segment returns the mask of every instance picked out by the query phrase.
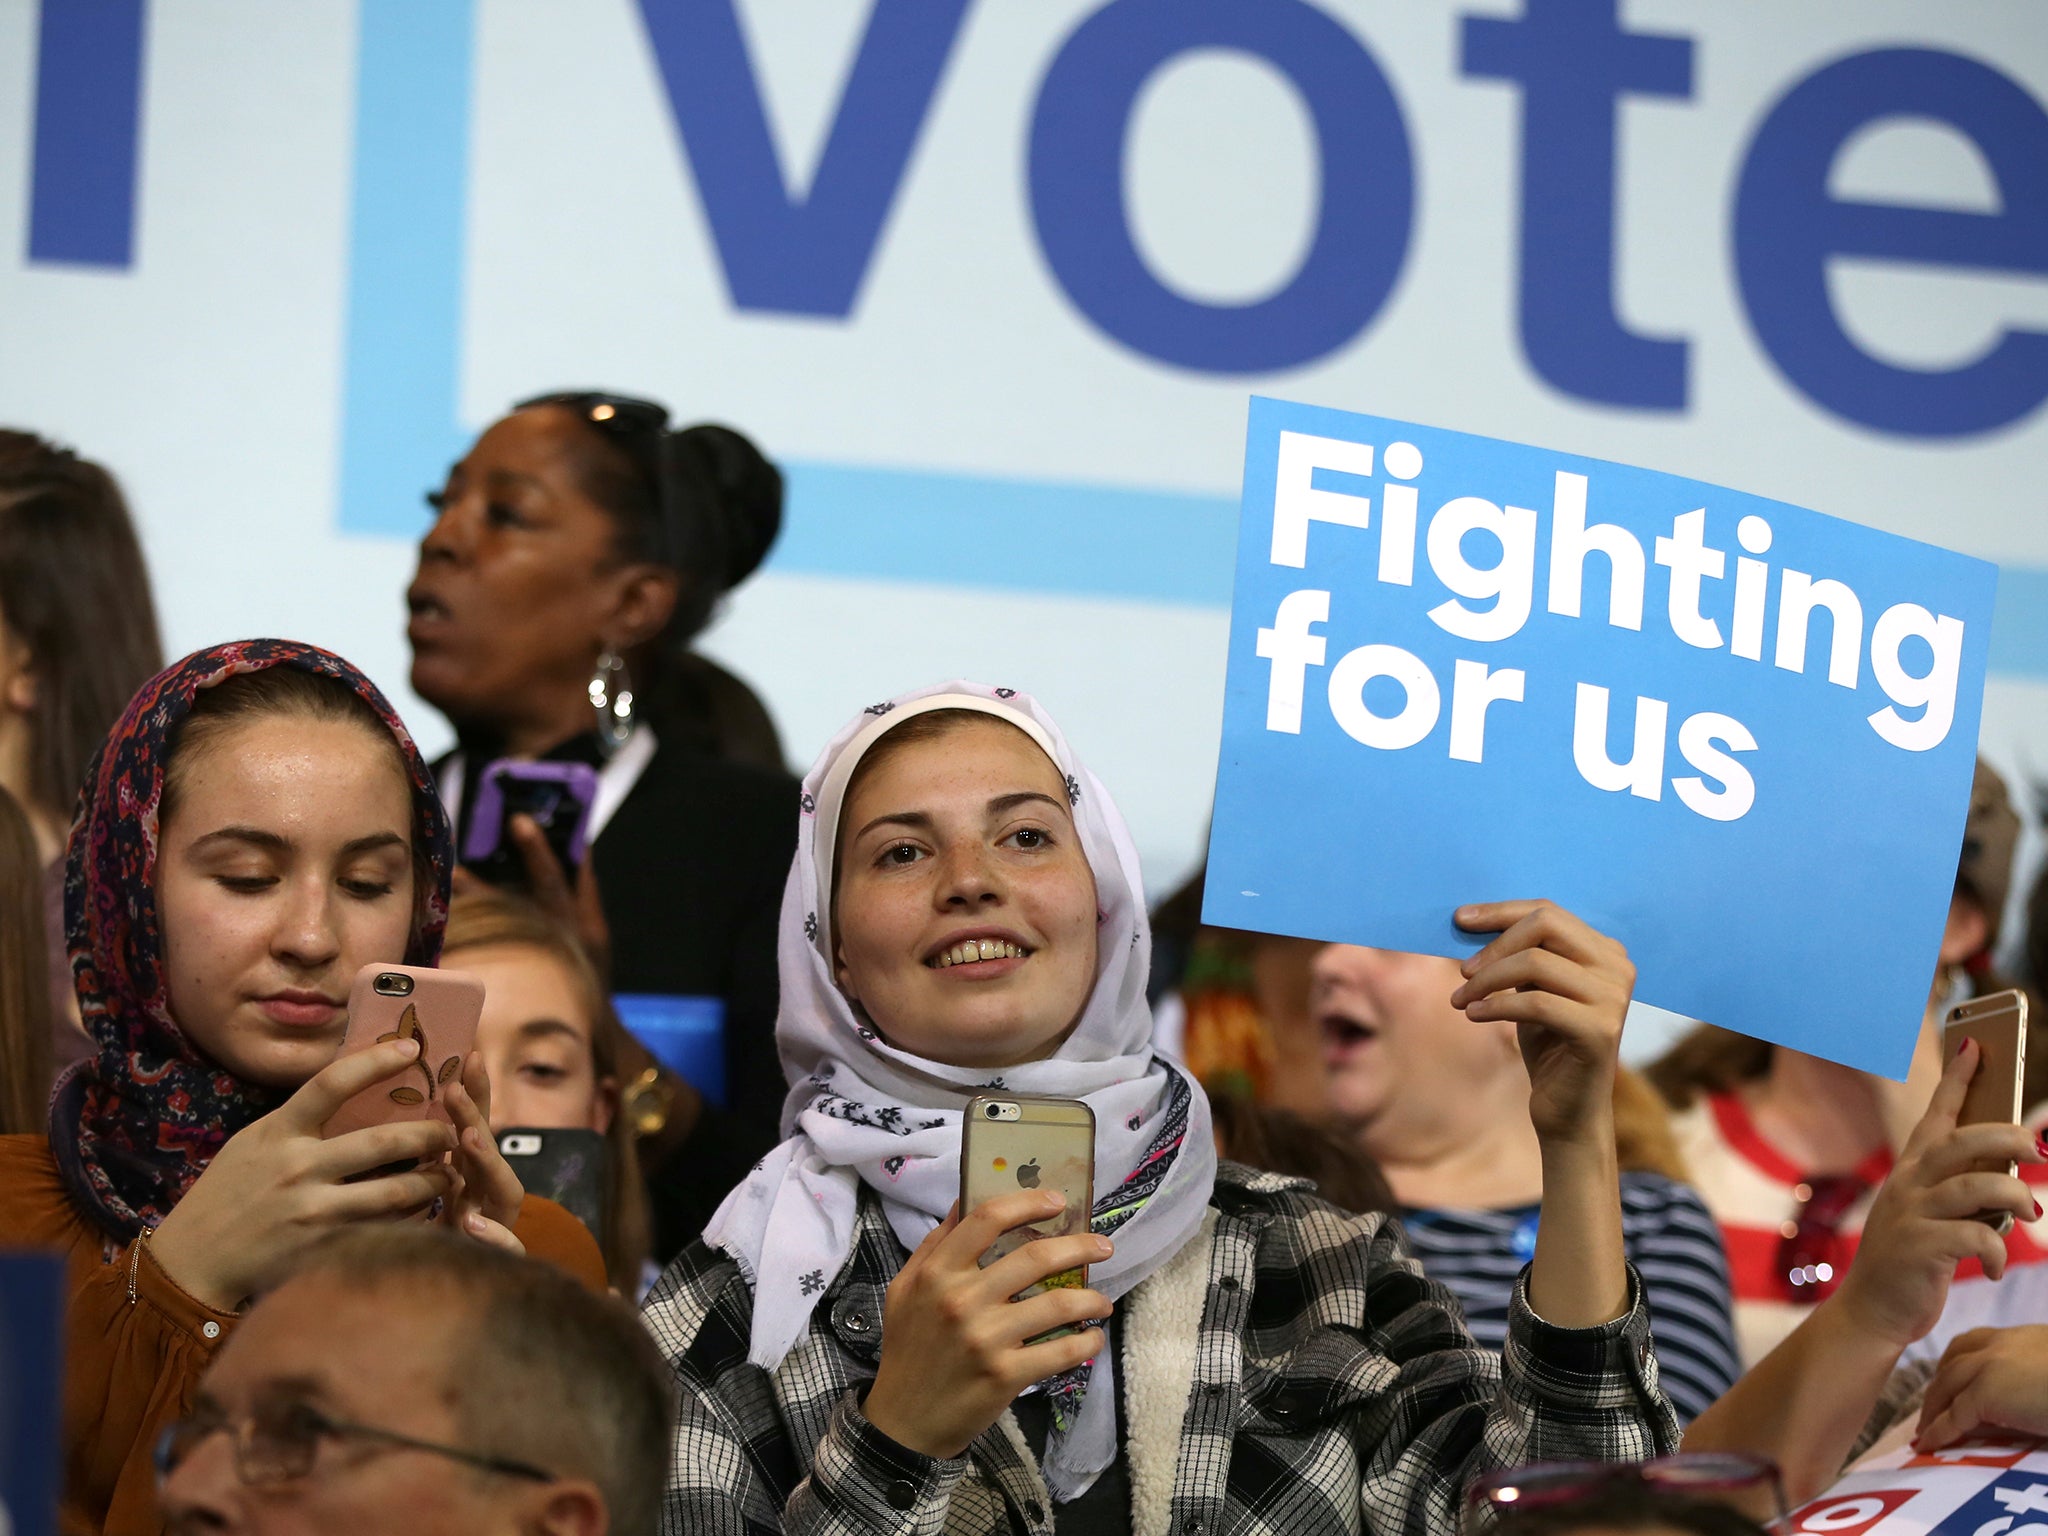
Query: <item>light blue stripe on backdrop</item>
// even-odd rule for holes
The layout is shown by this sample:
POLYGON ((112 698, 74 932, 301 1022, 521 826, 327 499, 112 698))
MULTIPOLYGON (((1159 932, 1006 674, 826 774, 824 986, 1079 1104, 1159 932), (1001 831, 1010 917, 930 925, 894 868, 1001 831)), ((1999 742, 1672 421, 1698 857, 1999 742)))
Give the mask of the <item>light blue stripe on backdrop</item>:
POLYGON ((2001 565, 1988 661, 1993 674, 2048 680, 2048 569, 2001 565))
POLYGON ((474 0, 360 0, 351 242, 340 448, 340 525, 345 532, 415 536, 423 527, 421 496, 460 454, 468 436, 457 424, 457 410, 471 106, 474 0))
POLYGON ((786 465, 789 508, 770 568, 782 571, 869 577, 984 588, 1223 607, 1230 602, 1237 523, 1237 499, 1179 493, 800 462, 786 465))

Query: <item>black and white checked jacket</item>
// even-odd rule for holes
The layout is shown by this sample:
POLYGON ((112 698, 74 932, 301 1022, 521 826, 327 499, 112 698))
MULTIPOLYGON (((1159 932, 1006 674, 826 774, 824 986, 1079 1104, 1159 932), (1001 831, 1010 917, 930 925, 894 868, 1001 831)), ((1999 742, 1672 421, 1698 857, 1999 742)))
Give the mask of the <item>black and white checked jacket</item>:
MULTIPOLYGON (((1518 1284, 1504 1354, 1475 1347, 1451 1293, 1421 1275, 1394 1220, 1341 1213, 1301 1182, 1222 1163, 1203 1233, 1120 1303, 1117 1320, 1123 1443, 1131 1480, 1133 1536, 1321 1536, 1364 1531, 1453 1533, 1464 1487, 1479 1472, 1536 1461, 1638 1459, 1675 1450, 1678 1427, 1660 1388, 1640 1282, 1631 1271, 1632 1312, 1600 1329, 1560 1330, 1533 1315, 1518 1284)), ((884 1290, 905 1259, 877 1200, 863 1189, 853 1254, 822 1297, 807 1334, 773 1374, 747 1363, 753 1291, 733 1258, 697 1242, 671 1265, 647 1301, 645 1319, 676 1374, 679 1417, 662 1531, 704 1536, 783 1532, 796 1536, 974 1536, 1050 1532, 1052 1505, 1037 1467, 1008 1412, 958 1459, 937 1460, 902 1448, 867 1424, 859 1406, 879 1360, 884 1290)))

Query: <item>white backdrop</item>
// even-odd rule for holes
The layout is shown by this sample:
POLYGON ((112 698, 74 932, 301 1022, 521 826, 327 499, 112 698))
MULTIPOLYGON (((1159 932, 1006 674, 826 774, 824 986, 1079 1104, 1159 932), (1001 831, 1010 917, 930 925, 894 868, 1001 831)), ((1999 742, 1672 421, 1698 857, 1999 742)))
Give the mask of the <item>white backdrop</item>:
MULTIPOLYGON (((1962 59, 2011 86, 2011 111, 1977 138, 1878 87, 1868 123, 1823 160, 1834 198, 2002 218, 2014 228, 2003 266, 1837 254, 1823 261, 1823 319, 1890 370, 1957 370, 2048 320, 2048 191, 2014 171, 2048 136, 2048 35, 2039 8, 2010 0, 1184 0, 1185 26, 1336 22, 1383 73, 1406 142, 1373 141, 1381 169, 1406 153, 1413 226, 1404 245, 1393 204, 1351 209, 1350 240, 1398 255, 1398 277, 1365 324, 1304 360, 1219 372, 1112 334, 1075 297, 1031 192, 1053 60, 1129 18, 1172 33, 1157 0, 959 0, 966 8, 898 177, 869 198, 880 229, 843 315, 735 300, 705 157, 723 157, 717 133, 678 128, 653 26, 712 54, 721 16, 735 15, 786 187, 757 201, 829 202, 860 146, 872 99, 846 88, 870 21, 943 31, 953 0, 106 0, 141 17, 131 245, 56 256, 65 127, 53 90, 112 91, 102 59, 51 32, 34 0, 0 0, 0 419, 52 432, 123 477, 142 521, 172 651, 260 631, 312 639, 354 657, 400 700, 429 745, 447 738, 405 686, 401 596, 420 490, 510 400, 548 388, 602 385, 744 427, 790 470, 789 533, 707 645, 769 700, 800 762, 848 713, 907 685, 961 672, 1029 688, 1046 699, 1128 811, 1156 890, 1200 857, 1219 718, 1233 512, 1245 401, 1255 391, 1540 443, 1721 481, 2000 560, 2005 565, 1986 750, 2018 778, 2048 772, 2048 425, 2037 400, 1969 432, 1897 428, 1829 408, 1776 360, 1738 246, 1765 254, 1806 232, 1767 221, 1736 234, 1744 167, 1772 110, 1802 81, 1879 49, 1962 59), (1573 323, 1683 342, 1682 400, 1600 401, 1524 341, 1524 150, 1564 182, 1591 177, 1585 124, 1525 132, 1525 102, 1581 104, 1616 29, 1686 44, 1683 86, 1621 94, 1614 108, 1612 321, 1593 309, 1573 323), (1531 87, 1485 73, 1467 18, 1535 22, 1600 34, 1531 87), (838 123, 852 158, 817 170, 838 123)), ((1356 166, 1319 138, 1318 102, 1345 121, 1354 101, 1290 74, 1285 47, 1163 47, 1129 114, 1093 153, 1122 177, 1130 242, 1160 288, 1210 310, 1247 306, 1287 288, 1356 166)), ((1588 223, 1539 269, 1538 302, 1607 245, 1588 223)), ((1587 335, 1582 356, 1597 375, 1616 345, 1587 335)))

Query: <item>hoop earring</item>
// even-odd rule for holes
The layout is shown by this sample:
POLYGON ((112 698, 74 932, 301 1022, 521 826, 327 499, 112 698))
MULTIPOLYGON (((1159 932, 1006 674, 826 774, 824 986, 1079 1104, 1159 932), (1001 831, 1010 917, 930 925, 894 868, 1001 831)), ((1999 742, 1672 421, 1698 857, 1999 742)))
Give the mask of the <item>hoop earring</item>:
POLYGON ((588 686, 588 696, 596 717, 596 729, 600 744, 607 756, 617 752, 631 737, 637 725, 634 707, 634 697, 623 658, 607 647, 601 654, 588 686))

